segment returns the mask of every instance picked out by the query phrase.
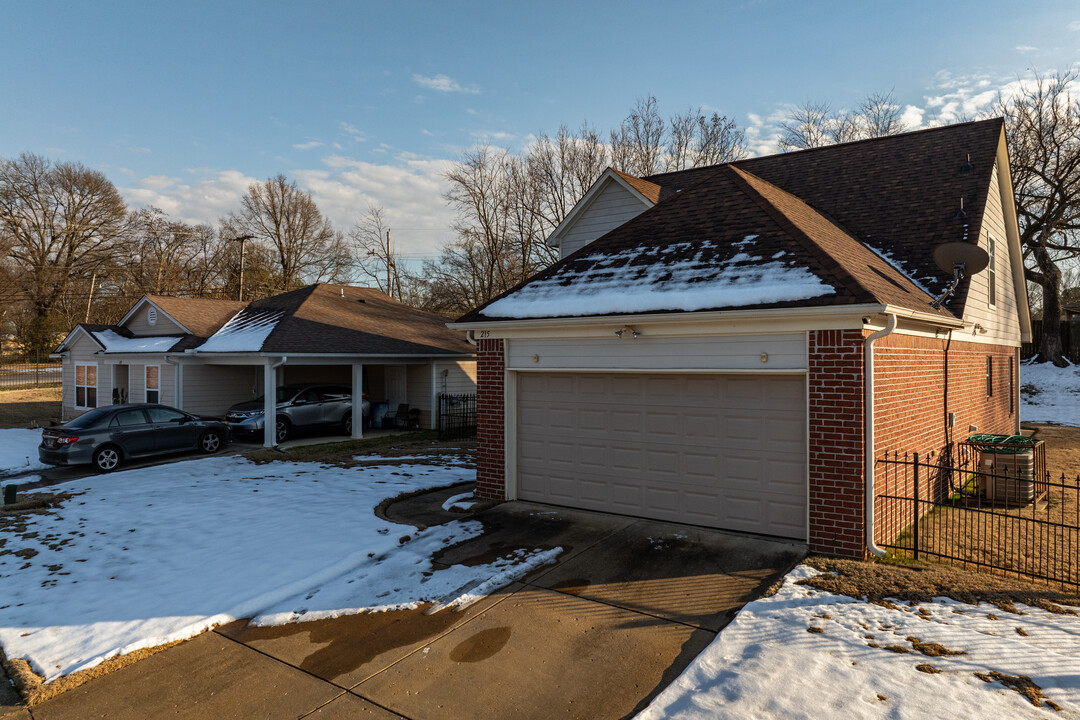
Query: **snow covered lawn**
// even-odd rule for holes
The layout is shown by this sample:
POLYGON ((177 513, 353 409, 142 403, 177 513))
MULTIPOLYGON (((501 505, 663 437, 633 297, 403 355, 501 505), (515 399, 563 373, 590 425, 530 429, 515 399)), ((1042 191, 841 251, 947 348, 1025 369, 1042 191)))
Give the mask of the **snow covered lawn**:
POLYGON ((16 472, 28 470, 37 470, 46 467, 38 461, 38 453, 37 448, 41 441, 41 429, 0 429, 0 476, 16 472))
POLYGON ((1020 366, 1021 402, 1021 420, 1025 422, 1058 424, 1076 426, 1080 426, 1080 366, 1072 366, 1065 368, 1058 368, 1049 363, 1033 364, 1025 364, 1020 366))
POLYGON ((24 658, 47 679, 94 666, 110 656, 189 637, 213 625, 261 614, 260 624, 314 619, 346 613, 415 606, 426 600, 457 608, 553 559, 558 551, 524 552, 481 566, 431 571, 430 554, 445 546, 480 534, 483 526, 475 520, 461 520, 419 531, 379 519, 372 511, 382 500, 408 492, 469 481, 476 477, 470 463, 454 458, 347 468, 284 462, 257 465, 237 456, 196 460, 93 477, 50 488, 73 495, 51 510, 0 519, 0 642, 9 658, 24 658))
POLYGON ((1022 615, 1011 614, 989 604, 970 605, 943 598, 913 606, 906 603, 886 607, 796 584, 819 571, 801 564, 787 576, 778 594, 745 605, 736 618, 696 660, 638 716, 638 720, 676 719, 685 720, 761 718, 887 718, 919 720, 932 717, 980 720, 987 718, 1080 718, 1080 618, 1016 604, 1022 615), (994 673, 1010 676, 1027 676, 1040 688, 1045 699, 1062 707, 1059 713, 1045 705, 1040 709, 1022 695, 1006 687, 994 673))

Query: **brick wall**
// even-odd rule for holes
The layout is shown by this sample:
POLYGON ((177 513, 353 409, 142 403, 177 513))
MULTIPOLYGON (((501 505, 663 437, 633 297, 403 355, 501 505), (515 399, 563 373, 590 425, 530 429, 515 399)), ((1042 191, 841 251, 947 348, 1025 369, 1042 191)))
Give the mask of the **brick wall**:
POLYGON ((478 341, 477 366, 477 479, 475 497, 501 500, 505 499, 505 439, 504 402, 505 364, 504 341, 500 339, 482 339, 478 341))
POLYGON ((859 330, 812 331, 809 336, 808 378, 809 408, 809 544, 812 551, 860 558, 864 555, 863 496, 863 333, 859 330))
MULTIPOLYGON (((951 344, 944 338, 927 338, 893 334, 875 343, 875 456, 880 457, 883 452, 920 453, 921 462, 939 460, 951 442, 962 442, 974 431, 969 428, 974 425, 980 433, 1012 434, 1016 427, 1016 348, 965 342, 955 332, 951 344), (987 394, 987 357, 991 358, 992 396, 987 394), (947 413, 956 413, 955 424, 951 429, 947 427, 947 413), (1009 357, 1014 358, 1012 380, 1009 374, 1009 357), (946 400, 946 375, 949 380, 946 400)), ((879 501, 876 517, 876 538, 878 542, 888 542, 894 539, 912 519, 908 514, 886 507, 879 501)), ((923 498, 944 497, 950 492, 949 477, 923 471, 920 480, 920 493, 923 498)), ((911 496, 914 490, 910 483, 898 486, 895 475, 889 479, 889 494, 911 496)), ((885 487, 885 466, 879 463, 875 473, 875 488, 880 493, 885 487)))

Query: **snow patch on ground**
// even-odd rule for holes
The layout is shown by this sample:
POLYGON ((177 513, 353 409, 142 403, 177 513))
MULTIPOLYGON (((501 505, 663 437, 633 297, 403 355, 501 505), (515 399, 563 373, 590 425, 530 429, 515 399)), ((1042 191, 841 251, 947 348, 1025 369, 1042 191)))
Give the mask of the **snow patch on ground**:
POLYGON ((1080 426, 1080 366, 1059 368, 1049 363, 1024 363, 1020 367, 1021 403, 1021 420, 1025 422, 1080 426))
POLYGON ((443 504, 441 508, 445 511, 451 511, 455 508, 462 510, 467 510, 471 508, 476 504, 473 500, 473 491, 449 497, 443 504))
POLYGON ((1018 606, 1024 614, 1014 615, 985 604, 969 605, 942 598, 914 607, 891 609, 797 584, 799 580, 819 573, 802 564, 789 573, 777 595, 748 603, 707 649, 638 716, 638 720, 693 720, 779 718, 802 719, 820 718, 921 720, 932 717, 980 720, 987 718, 1080 718, 1080 616, 1055 615, 1037 608, 1018 606), (984 683, 974 672, 1029 676, 1063 712, 1035 708, 1028 700, 998 682, 984 683), (913 650, 909 637, 966 653, 931 658, 913 650), (932 675, 915 669, 926 664, 941 672, 932 675), (886 646, 905 647, 909 652, 891 652, 886 646))
POLYGON ((474 480, 474 470, 453 465, 402 463, 346 468, 284 462, 256 465, 239 457, 220 457, 124 471, 52 487, 76 494, 52 511, 25 515, 26 525, 0 531, 5 542, 0 559, 0 641, 9 658, 24 658, 47 679, 93 666, 114 655, 193 636, 213 625, 262 614, 264 622, 322 617, 450 599, 508 582, 538 563, 550 562, 551 553, 524 552, 481 566, 433 571, 429 556, 440 548, 481 534, 483 526, 475 521, 459 521, 421 531, 379 519, 372 510, 387 497, 474 480))
MULTIPOLYGON (((714 247, 709 241, 694 244, 701 249, 690 259, 668 262, 661 257, 645 257, 643 249, 633 249, 607 255, 599 254, 582 258, 575 266, 565 268, 548 277, 533 281, 507 297, 493 303, 482 311, 485 316, 510 318, 555 317, 660 311, 689 311, 807 299, 835 293, 835 289, 805 268, 786 265, 777 259, 767 261, 751 254, 756 235, 749 235, 735 245, 743 250, 727 260, 715 261, 705 257, 714 247), (583 270, 579 263, 592 263, 583 270)), ((660 255, 686 249, 692 243, 673 243, 660 251, 660 255)))
POLYGON ((31 470, 37 470, 48 467, 38 461, 38 447, 41 441, 41 429, 1 429, 0 434, 0 475, 31 470))

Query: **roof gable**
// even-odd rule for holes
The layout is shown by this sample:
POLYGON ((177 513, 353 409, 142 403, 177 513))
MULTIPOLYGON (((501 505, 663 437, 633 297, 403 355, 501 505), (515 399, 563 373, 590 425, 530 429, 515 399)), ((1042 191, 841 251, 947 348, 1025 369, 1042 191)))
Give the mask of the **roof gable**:
POLYGON ((659 202, 660 187, 655 184, 615 170, 609 167, 599 177, 549 236, 548 244, 554 246, 558 245, 558 241, 570 230, 609 186, 613 184, 621 188, 637 200, 647 209, 659 202))
POLYGON ((184 333, 198 337, 209 337, 241 309, 246 306, 245 302, 200 298, 180 298, 156 295, 145 295, 131 308, 117 324, 126 328, 146 306, 153 307, 184 333))

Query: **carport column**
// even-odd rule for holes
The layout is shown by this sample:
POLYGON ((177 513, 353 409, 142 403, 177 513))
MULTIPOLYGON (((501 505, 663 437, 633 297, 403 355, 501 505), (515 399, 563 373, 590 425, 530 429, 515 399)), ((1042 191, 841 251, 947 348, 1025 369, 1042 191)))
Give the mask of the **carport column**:
POLYGON ((180 363, 169 363, 174 365, 174 406, 179 409, 184 409, 183 397, 184 395, 183 376, 184 365, 180 363))
POLYGON ((264 447, 271 448, 276 446, 276 409, 277 367, 284 359, 276 362, 272 359, 267 359, 264 375, 264 447))
POLYGON ((351 438, 360 440, 363 436, 363 364, 355 362, 352 366, 352 431, 351 438))

